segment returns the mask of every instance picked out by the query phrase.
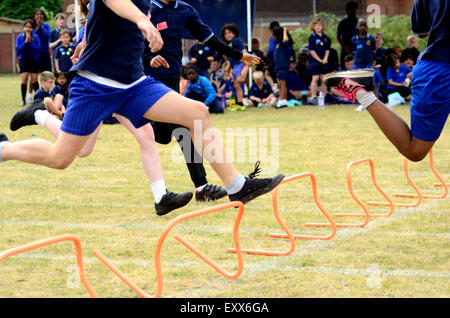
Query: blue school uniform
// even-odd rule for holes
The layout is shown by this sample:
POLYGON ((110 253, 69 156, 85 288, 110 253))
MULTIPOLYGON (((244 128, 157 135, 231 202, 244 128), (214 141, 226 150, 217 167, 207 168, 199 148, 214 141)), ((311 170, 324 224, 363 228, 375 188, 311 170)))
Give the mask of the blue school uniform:
MULTIPOLYGON (((330 50, 330 40, 326 34, 322 33, 321 36, 314 32, 309 36, 309 41, 308 48, 310 52, 314 51, 322 60, 325 56, 326 52, 330 50)), ((311 75, 327 74, 328 66, 320 63, 309 54, 309 67, 311 75)))
POLYGON ((148 54, 152 57, 159 55, 163 56, 171 67, 169 68, 152 68, 148 65, 145 66, 145 73, 159 80, 179 78, 181 74, 182 62, 183 55, 182 44, 183 31, 186 29, 196 39, 203 43, 209 40, 214 34, 210 27, 202 21, 197 11, 190 5, 182 1, 176 1, 166 4, 158 0, 152 0, 151 15, 151 21, 158 29, 164 42, 163 48, 158 52, 148 54))
POLYGON ((291 90, 296 91, 308 91, 309 89, 304 83, 301 79, 296 72, 292 72, 290 71, 287 78, 286 85, 288 94, 287 99, 296 99, 295 96, 290 93, 291 90))
MULTIPOLYGON (((387 81, 392 80, 397 83, 401 84, 402 83, 406 80, 407 74, 408 74, 413 70, 405 65, 401 64, 399 70, 400 71, 395 71, 395 69, 391 67, 389 67, 387 71, 386 78, 387 81)), ((396 89, 396 87, 391 85, 388 82, 387 89, 396 89)))
POLYGON ((40 55, 40 39, 36 36, 32 35, 32 39, 29 43, 25 43, 25 34, 21 32, 18 36, 16 40, 16 51, 19 62, 20 73, 39 73, 38 63, 40 55))
POLYGON ((33 32, 37 37, 39 37, 41 45, 39 63, 39 72, 46 71, 51 71, 51 63, 49 49, 49 38, 51 30, 50 26, 48 23, 44 22, 43 23, 40 29, 36 28, 33 32))
POLYGON ((55 95, 53 91, 45 91, 43 87, 41 87, 35 92, 34 97, 34 101, 39 100, 43 101, 45 97, 49 97, 53 98, 55 95))
POLYGON ((353 69, 364 68, 373 68, 373 63, 374 55, 376 52, 376 41, 374 37, 368 34, 362 39, 359 35, 355 35, 352 39, 352 44, 353 50, 354 60, 353 69))
MULTIPOLYGON (((86 25, 86 48, 77 63, 71 68, 71 72, 78 72, 70 84, 70 97, 65 115, 62 123, 61 130, 67 133, 82 136, 89 135, 97 128, 100 123, 114 113, 124 116, 137 128, 149 123, 143 116, 151 106, 171 90, 161 83, 150 77, 144 76, 142 60, 144 49, 144 38, 138 27, 130 21, 120 17, 107 7, 103 0, 91 0, 89 4, 89 12, 86 25)), ((146 0, 131 0, 142 13, 148 14, 150 10, 150 2, 146 0)))
POLYGON ((52 92, 55 97, 58 93, 59 94, 63 96, 63 105, 66 107, 69 99, 69 90, 67 86, 66 87, 62 87, 58 84, 57 83, 52 91, 52 92))
POLYGON ((214 88, 207 77, 202 76, 198 76, 198 81, 195 83, 190 82, 186 88, 184 95, 189 98, 203 102, 209 109, 210 113, 223 113, 223 107, 220 103, 219 99, 214 88))
POLYGON ((273 92, 271 85, 266 81, 265 80, 262 88, 261 88, 255 83, 254 82, 250 89, 249 96, 252 96, 262 99, 268 98, 267 97, 274 93, 273 92))
POLYGON ((276 45, 274 53, 275 72, 277 76, 278 79, 282 80, 286 80, 289 72, 290 62, 290 48, 291 48, 289 44, 282 41, 278 41, 276 45))
POLYGON ((444 127, 450 112, 450 91, 447 86, 450 80, 450 21, 448 18, 450 15, 450 2, 447 0, 416 0, 414 4, 411 16, 411 26, 413 33, 420 34, 429 33, 427 47, 421 54, 416 65, 413 70, 411 88, 412 88, 411 111, 411 130, 414 137, 425 141, 434 141, 438 139, 444 127))
POLYGON ((379 87, 378 84, 382 84, 383 82, 383 78, 381 74, 381 72, 376 69, 375 70, 374 75, 373 80, 374 78, 374 83, 376 87, 378 94, 381 95, 381 92, 379 87))
POLYGON ((62 45, 59 46, 56 51, 55 60, 59 60, 59 67, 60 71, 66 72, 69 71, 73 64, 72 63, 71 59, 70 59, 74 52, 75 48, 74 46, 70 44, 70 45, 66 47, 62 45))
POLYGON ((194 58, 197 60, 195 64, 197 68, 200 75, 208 77, 209 76, 208 71, 210 67, 210 62, 207 57, 211 57, 214 55, 214 51, 212 50, 208 47, 204 45, 197 43, 195 43, 190 49, 188 54, 190 59, 194 58))

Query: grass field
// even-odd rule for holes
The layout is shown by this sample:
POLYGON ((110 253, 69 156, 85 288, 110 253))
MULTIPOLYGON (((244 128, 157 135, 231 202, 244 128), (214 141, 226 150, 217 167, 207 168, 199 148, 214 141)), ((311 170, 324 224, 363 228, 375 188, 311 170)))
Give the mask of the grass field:
MULTIPOLYGON (((236 269, 236 256, 226 251, 232 244, 231 229, 237 212, 231 209, 181 223, 170 233, 161 253, 164 278, 163 297, 244 297, 278 297, 289 298, 312 297, 450 297, 449 245, 450 241, 450 198, 440 200, 425 199, 417 208, 398 207, 390 218, 373 218, 366 227, 338 229, 336 236, 330 241, 297 240, 296 251, 289 256, 275 257, 244 255, 244 271, 238 279, 227 280, 172 238, 176 232, 182 235, 230 272, 236 269)), ((0 251, 60 234, 73 234, 79 237, 83 245, 87 275, 100 297, 138 297, 91 253, 97 248, 142 288, 152 295, 156 289, 156 278, 153 262, 155 246, 162 229, 176 216, 212 205, 192 202, 184 208, 163 217, 156 216, 150 186, 141 165, 137 142, 121 125, 103 126, 92 156, 76 160, 67 170, 58 171, 17 162, 0 163, 0 251)), ((395 202, 412 202, 416 200, 393 197, 396 192, 413 192, 403 173, 403 158, 384 137, 368 114, 354 112, 354 106, 328 106, 324 112, 311 107, 276 109, 249 109, 243 112, 212 116, 215 125, 226 135, 226 128, 267 128, 270 136, 278 128, 278 170, 287 176, 310 171, 316 176, 320 203, 329 213, 361 211, 347 190, 345 168, 350 161, 372 157, 378 183, 395 202)), ((9 258, 0 264, 0 297, 88 297, 87 291, 76 280, 74 250, 72 244, 64 243, 9 258)), ((305 223, 325 221, 313 201, 309 178, 280 186, 279 199, 280 214, 293 233, 326 235, 330 229, 305 228, 305 223)), ((270 238, 268 234, 281 231, 272 213, 270 194, 248 203, 240 228, 241 246, 245 248, 287 250, 290 245, 288 240, 270 238)), ((55 139, 40 126, 30 126, 15 132, 9 131, 9 120, 19 108, 20 90, 18 77, 4 76, 0 78, 0 128, 13 142, 36 136, 51 140, 55 139)), ((174 141, 169 145, 159 147, 166 183, 171 191, 193 191, 186 165, 171 159, 181 151, 174 141)), ((363 202, 382 199, 371 183, 368 165, 364 164, 352 169, 354 191, 363 202)), ((424 194, 441 194, 443 189, 431 186, 438 180, 431 173, 427 159, 419 163, 409 163, 410 175, 424 194)), ((450 181, 450 133, 448 124, 434 148, 435 167, 446 181, 450 181)), ((247 174, 254 169, 253 159, 235 163, 240 171, 247 174)), ((409 122, 409 106, 398 106, 394 110, 409 122)), ((210 182, 221 184, 214 172, 206 165, 210 182)), ((333 218, 338 222, 358 222, 360 218, 333 218)), ((270 162, 262 160, 262 176, 266 175, 270 162)), ((386 207, 369 207, 372 213, 388 211, 386 207)))

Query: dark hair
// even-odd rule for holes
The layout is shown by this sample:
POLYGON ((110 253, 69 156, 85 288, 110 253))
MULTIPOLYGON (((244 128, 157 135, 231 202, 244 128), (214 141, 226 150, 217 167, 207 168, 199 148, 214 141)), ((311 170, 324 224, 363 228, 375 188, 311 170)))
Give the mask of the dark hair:
POLYGON ((348 1, 350 2, 347 2, 345 7, 346 11, 347 12, 351 10, 352 9, 359 9, 359 4, 357 2, 353 1, 348 1))
POLYGON ((395 67, 396 61, 398 60, 398 56, 395 54, 391 54, 387 57, 387 61, 386 62, 388 67, 395 67))
POLYGON ((225 38, 225 36, 224 35, 226 30, 228 30, 232 32, 235 36, 236 37, 240 36, 239 35, 239 29, 237 25, 232 23, 228 23, 224 25, 221 30, 221 35, 224 40, 225 38))
POLYGON ((278 21, 272 21, 270 24, 269 29, 272 30, 276 27, 281 25, 279 23, 278 21))
POLYGON ((344 60, 345 64, 347 62, 349 62, 354 60, 354 58, 352 54, 348 54, 350 55, 345 56, 344 60))
POLYGON ((24 28, 27 24, 31 24, 34 29, 34 21, 31 19, 26 19, 23 23, 22 27, 23 26, 24 28))
MULTIPOLYGON (((272 31, 273 35, 275 38, 279 38, 279 37, 283 38, 283 36, 284 28, 280 27, 281 26, 276 26, 272 31)), ((293 46, 294 42, 288 31, 287 34, 289 39, 288 41, 288 45, 293 46)))
POLYGON ((198 75, 198 69, 196 65, 192 63, 187 63, 187 64, 183 66, 182 71, 182 76, 185 78, 187 78, 186 73, 191 70, 197 73, 198 75))
POLYGON ((83 15, 87 16, 88 14, 88 9, 87 7, 90 1, 91 0, 80 0, 80 10, 83 15))
POLYGON ((35 9, 31 17, 31 18, 34 24, 35 22, 35 17, 36 13, 41 12, 43 14, 44 18, 44 20, 46 20, 46 16, 45 12, 41 9, 37 8, 39 9, 35 9))

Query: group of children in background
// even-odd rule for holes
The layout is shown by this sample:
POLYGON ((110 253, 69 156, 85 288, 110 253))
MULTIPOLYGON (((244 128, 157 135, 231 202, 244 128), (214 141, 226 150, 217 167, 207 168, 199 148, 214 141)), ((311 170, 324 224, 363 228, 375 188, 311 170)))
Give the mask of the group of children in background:
MULTIPOLYGON (((243 111, 249 106, 261 107, 267 106, 283 107, 318 103, 317 95, 324 96, 327 103, 352 103, 333 89, 328 91, 324 84, 323 75, 334 71, 370 68, 375 69, 374 82, 379 98, 387 102, 389 96, 400 95, 406 102, 411 99, 410 79, 414 65, 420 52, 417 49, 417 40, 413 35, 407 38, 407 49, 402 51, 399 46, 388 50, 383 47, 384 36, 379 32, 373 36, 367 33, 368 26, 366 20, 360 18, 357 23, 357 34, 351 38, 351 53, 343 57, 343 64, 339 65, 338 53, 331 46, 331 40, 325 33, 325 22, 320 18, 314 18, 310 26, 311 34, 307 44, 303 45, 297 58, 293 46, 294 42, 287 29, 280 26, 279 22, 272 22, 270 26, 272 33, 266 53, 260 50, 260 41, 256 38, 252 39, 250 53, 259 56, 264 62, 259 65, 254 66, 252 74, 253 83, 249 88, 248 83, 249 66, 232 58, 226 58, 199 42, 195 43, 189 50, 189 64, 184 66, 181 84, 181 91, 186 96, 204 102, 212 113, 223 113, 227 106, 232 111, 243 111)), ((21 75, 22 106, 34 100, 47 98, 46 107, 55 115, 62 116, 68 99, 69 71, 72 66, 71 58, 77 43, 76 34, 65 28, 66 18, 64 14, 57 14, 54 20, 56 27, 52 32, 46 22, 41 23, 44 27, 38 28, 35 21, 36 10, 32 18, 24 22, 23 32, 17 37, 16 46, 18 65, 21 75), (42 68, 42 43, 47 43, 52 57, 52 69, 48 69, 48 63, 43 64, 47 66, 42 68), (51 88, 50 81, 56 81, 57 86, 51 88), (36 92, 31 100, 31 90, 36 92), (52 71, 55 75, 52 80, 50 75, 52 71), (40 84, 36 79, 41 74, 40 84), (29 82, 28 96, 25 100, 29 82), (57 94, 63 96, 56 99, 57 94)), ((233 24, 227 24, 222 28, 221 37, 229 46, 242 51, 246 50, 244 43, 240 40, 238 27, 233 24)))

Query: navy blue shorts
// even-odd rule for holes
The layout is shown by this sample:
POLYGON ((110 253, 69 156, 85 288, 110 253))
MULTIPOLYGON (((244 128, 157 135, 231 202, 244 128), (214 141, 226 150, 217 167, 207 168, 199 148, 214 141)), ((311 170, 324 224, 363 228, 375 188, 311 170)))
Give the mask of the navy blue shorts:
POLYGON ((288 79, 289 75, 289 69, 276 69, 276 75, 278 80, 281 80, 286 81, 288 79))
POLYGON ((450 64, 444 62, 433 60, 419 60, 413 70, 412 79, 412 98, 410 107, 411 109, 411 130, 414 137, 424 141, 436 141, 439 137, 444 127, 450 112, 450 91, 448 88, 450 81, 450 64))
POLYGON ((328 64, 314 63, 310 63, 308 67, 308 69, 311 75, 314 76, 319 75, 323 75, 328 73, 328 64))
POLYGON ((241 63, 238 64, 234 66, 233 71, 232 69, 233 77, 234 79, 238 78, 241 75, 242 71, 245 66, 245 64, 241 62, 241 63))
POLYGON ((33 59, 20 59, 19 62, 20 73, 39 73, 39 62, 33 59))
POLYGON ((67 133, 80 136, 90 135, 97 128, 100 123, 114 113, 121 115, 129 119, 136 129, 150 122, 142 116, 162 97, 172 90, 160 82, 149 76, 144 80, 127 89, 121 89, 107 86, 100 84, 78 75, 72 80, 70 87, 70 97, 62 123, 61 130, 67 133))

